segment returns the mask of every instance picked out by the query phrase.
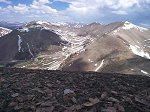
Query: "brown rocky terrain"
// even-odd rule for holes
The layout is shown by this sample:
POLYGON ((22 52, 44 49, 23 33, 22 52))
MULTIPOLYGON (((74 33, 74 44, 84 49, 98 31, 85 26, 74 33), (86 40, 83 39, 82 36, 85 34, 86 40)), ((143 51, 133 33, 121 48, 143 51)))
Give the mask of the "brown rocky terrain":
POLYGON ((149 45, 149 35, 150 31, 147 29, 142 28, 132 24, 128 22, 123 23, 119 22, 115 22, 117 23, 112 23, 105 26, 104 26, 97 24, 96 25, 92 24, 90 26, 92 27, 86 26, 88 28, 82 28, 88 31, 87 32, 83 31, 85 33, 92 33, 89 35, 96 37, 96 39, 89 45, 85 47, 83 52, 73 54, 61 64, 60 68, 63 70, 70 71, 92 71, 101 72, 120 73, 125 74, 123 73, 134 74, 138 74, 149 75, 150 71, 149 66, 150 57, 149 52, 150 54, 149 45), (144 74, 143 71, 147 71, 144 74))
POLYGON ((133 75, 126 75, 114 73, 110 74, 111 73, 105 73, 83 72, 75 72, 59 71, 37 70, 33 70, 10 68, 0 68, 0 112, 150 112, 150 78, 145 76, 133 75))

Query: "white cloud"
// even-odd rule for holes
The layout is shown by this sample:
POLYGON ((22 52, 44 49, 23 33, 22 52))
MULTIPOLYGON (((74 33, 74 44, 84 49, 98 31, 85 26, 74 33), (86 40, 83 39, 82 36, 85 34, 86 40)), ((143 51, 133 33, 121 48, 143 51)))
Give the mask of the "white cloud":
POLYGON ((121 20, 128 19, 128 20, 133 18, 134 19, 137 17, 135 16, 143 12, 147 12, 147 16, 148 14, 150 15, 148 10, 150 9, 145 7, 149 7, 148 3, 150 3, 150 0, 54 0, 56 1, 60 1, 65 2, 70 4, 68 8, 67 9, 65 14, 73 19, 75 19, 79 21, 82 19, 85 21, 94 20, 92 21, 103 20, 109 19, 109 20, 111 19, 107 18, 108 16, 112 15, 113 22, 116 19, 117 22, 117 18, 120 18, 121 20), (123 18, 124 15, 127 18, 123 18), (115 13, 115 17, 114 15, 115 13), (104 19, 102 18, 106 18, 104 19))
MULTIPOLYGON (((136 16, 139 14, 145 12, 143 11, 147 12, 147 16, 150 12, 148 11, 149 7, 150 6, 146 4, 150 4, 150 0, 52 0, 55 1, 59 1, 69 3, 69 8, 68 6, 65 10, 59 11, 50 7, 49 4, 53 3, 49 1, 52 1, 50 0, 33 0, 32 4, 27 5, 23 4, 19 4, 15 6, 10 5, 6 7, 2 8, 1 6, 0 11, 0 15, 3 15, 8 18, 9 16, 17 17, 21 20, 21 16, 24 19, 29 20, 38 18, 38 19, 42 18, 41 19, 45 18, 45 20, 54 21, 73 21, 88 22, 99 21, 103 20, 102 22, 107 20, 110 21, 113 19, 113 21, 119 21, 130 18, 136 19, 136 16), (121 18, 120 20, 117 18, 121 18), (135 17, 133 16, 136 15, 135 17)), ((0 2, 4 1, 6 2, 11 0, 0 0, 0 2)), ((148 16, 146 17, 148 18, 150 16, 148 16)), ((4 18, 3 16, 1 19, 4 18)), ((141 20, 140 23, 142 23, 141 20)))
POLYGON ((39 14, 54 14, 58 12, 56 10, 51 8, 52 7, 50 7, 45 4, 49 4, 52 3, 48 1, 50 0, 33 0, 33 2, 29 7, 30 12, 34 14, 34 13, 39 14))
POLYGON ((125 11, 119 10, 117 11, 112 11, 112 13, 120 15, 127 15, 127 12, 125 11))
POLYGON ((10 12, 19 13, 23 14, 27 12, 29 8, 27 5, 23 4, 19 4, 15 6, 8 5, 7 7, 3 8, 0 9, 1 13, 9 13, 10 12))
POLYGON ((119 11, 121 15, 124 14, 124 16, 126 11, 126 14, 134 9, 139 8, 141 8, 144 3, 146 4, 150 3, 150 0, 54 0, 56 1, 60 1, 68 3, 70 3, 70 7, 69 8, 75 7, 74 8, 74 9, 78 9, 77 10, 81 8, 83 8, 84 11, 86 7, 88 11, 88 12, 92 11, 89 7, 95 8, 95 9, 100 11, 101 12, 99 13, 104 12, 104 10, 108 10, 109 8, 109 12, 118 12, 119 15, 119 11))
POLYGON ((116 9, 124 9, 125 10, 134 6, 135 5, 139 7, 140 6, 139 1, 140 0, 116 0, 119 2, 115 2, 117 3, 111 5, 111 8, 116 9))
POLYGON ((29 9, 29 7, 27 5, 23 4, 19 4, 16 6, 14 6, 12 10, 14 10, 19 13, 24 13, 28 11, 29 9))
POLYGON ((39 6, 51 3, 48 1, 50 0, 33 0, 33 5, 39 6))
POLYGON ((13 20, 14 22, 17 18, 18 21, 30 21, 40 19, 48 21, 54 21, 58 20, 59 21, 64 20, 62 21, 67 20, 68 20, 68 17, 64 16, 62 12, 57 11, 57 10, 52 8, 47 5, 48 4, 50 4, 49 0, 33 0, 32 4, 27 5, 25 4, 19 4, 14 6, 10 5, 7 5, 9 6, 2 8, 1 6, 0 9, 0 16, 3 15, 5 15, 0 18, 0 22, 2 20, 10 20, 8 21, 13 20))
POLYGON ((80 7, 85 6, 90 7, 88 6, 95 7, 100 7, 98 8, 108 7, 116 10, 117 9, 126 9, 131 7, 135 5, 139 6, 139 1, 142 1, 140 0, 91 0, 93 1, 89 0, 75 0, 77 1, 73 0, 54 0, 56 1, 60 1, 69 3, 76 7, 80 7))
POLYGON ((29 6, 30 12, 35 13, 41 14, 39 13, 46 14, 56 13, 58 12, 54 9, 53 9, 50 7, 46 5, 41 5, 40 7, 37 5, 33 4, 29 6))
POLYGON ((18 5, 14 6, 8 5, 7 7, 3 8, 0 9, 1 13, 4 13, 11 12, 24 14, 29 13, 33 14, 31 13, 35 14, 33 13, 38 14, 42 13, 45 14, 55 13, 58 12, 54 9, 53 9, 50 7, 44 4, 51 3, 47 0, 34 0, 32 4, 28 5, 22 4, 19 3, 18 5))
POLYGON ((143 1, 141 0, 54 0, 56 1, 60 1, 65 2, 70 4, 68 8, 63 12, 68 16, 73 18, 71 19, 82 20, 82 18, 85 22, 86 20, 89 21, 93 20, 95 21, 105 16, 107 13, 112 14, 123 15, 127 15, 131 12, 137 10, 132 8, 140 7, 140 1, 143 1))

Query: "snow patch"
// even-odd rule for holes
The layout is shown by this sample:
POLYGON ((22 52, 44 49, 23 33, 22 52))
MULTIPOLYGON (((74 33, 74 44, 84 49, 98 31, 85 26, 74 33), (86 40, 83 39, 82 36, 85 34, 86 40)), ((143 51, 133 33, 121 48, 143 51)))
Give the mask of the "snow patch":
POLYGON ((39 25, 44 24, 48 24, 50 23, 46 22, 39 20, 41 21, 37 21, 36 24, 41 24, 39 25))
POLYGON ((59 22, 54 22, 56 23, 51 23, 52 25, 61 26, 67 26, 68 24, 67 23, 59 22))
POLYGON ((95 69, 95 72, 99 70, 102 66, 104 62, 104 59, 103 59, 99 66, 95 69))
POLYGON ((146 41, 150 41, 150 39, 146 39, 148 40, 143 40, 146 41))
POLYGON ((123 41, 124 44, 127 44, 125 43, 127 42, 123 41))
POLYGON ((142 73, 147 74, 148 74, 146 71, 142 70, 141 71, 142 73))
POLYGON ((140 47, 136 45, 135 46, 135 47, 140 49, 140 47))
POLYGON ((117 33, 117 30, 114 30, 114 33, 117 33))
POLYGON ((144 45, 144 48, 150 48, 150 46, 144 45))
POLYGON ((30 54, 34 57, 33 53, 31 52, 29 44, 27 42, 28 49, 30 54))
POLYGON ((20 52, 21 51, 21 47, 22 39, 20 35, 18 35, 18 51, 20 52))
POLYGON ((16 29, 21 32, 29 32, 29 29, 26 27, 20 29, 16 29))
POLYGON ((141 72, 147 75, 149 74, 149 73, 143 70, 141 70, 141 72))
POLYGON ((136 46, 130 45, 130 49, 131 49, 133 53, 137 55, 145 58, 150 59, 150 55, 146 52, 143 51, 143 50, 136 46))
POLYGON ((97 62, 96 64, 93 66, 97 66, 97 62))
POLYGON ((82 26, 84 25, 77 24, 73 27, 78 28, 84 27, 82 26))
POLYGON ((51 31, 57 34, 57 35, 61 35, 62 33, 62 31, 60 30, 53 30, 51 31))
POLYGON ((135 25, 127 21, 123 24, 125 25, 122 27, 125 31, 126 30, 134 28, 143 32, 143 31, 147 31, 148 29, 135 25))
POLYGON ((95 62, 90 59, 88 59, 88 61, 93 62, 95 62))

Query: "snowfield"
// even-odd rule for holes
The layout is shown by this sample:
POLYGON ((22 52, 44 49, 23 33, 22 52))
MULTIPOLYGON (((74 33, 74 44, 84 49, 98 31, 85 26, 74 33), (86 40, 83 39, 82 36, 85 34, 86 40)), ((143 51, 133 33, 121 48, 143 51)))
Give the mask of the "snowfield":
POLYGON ((17 29, 18 31, 23 32, 29 32, 29 28, 25 27, 24 27, 20 29, 17 29))
POLYGON ((148 29, 135 25, 127 21, 124 23, 124 26, 122 28, 125 30, 133 29, 134 28, 138 30, 144 32, 142 31, 147 31, 148 29))
POLYGON ((20 52, 21 51, 21 47, 22 39, 20 35, 18 35, 18 51, 20 52))
POLYGON ((131 49, 133 53, 137 55, 145 58, 150 59, 150 55, 146 52, 145 52, 137 46, 130 45, 130 49, 131 49))

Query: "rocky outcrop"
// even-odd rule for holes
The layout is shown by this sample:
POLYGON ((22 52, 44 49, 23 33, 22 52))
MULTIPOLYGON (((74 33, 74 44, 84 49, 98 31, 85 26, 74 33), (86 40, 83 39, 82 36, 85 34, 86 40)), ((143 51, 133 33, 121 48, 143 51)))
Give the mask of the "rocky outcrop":
POLYGON ((17 111, 48 112, 88 112, 86 111, 95 112, 150 112, 150 78, 145 76, 133 75, 126 75, 113 73, 113 74, 104 73, 84 72, 69 72, 57 71, 37 70, 33 70, 10 68, 0 68, 0 112, 17 111))

